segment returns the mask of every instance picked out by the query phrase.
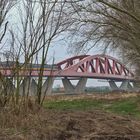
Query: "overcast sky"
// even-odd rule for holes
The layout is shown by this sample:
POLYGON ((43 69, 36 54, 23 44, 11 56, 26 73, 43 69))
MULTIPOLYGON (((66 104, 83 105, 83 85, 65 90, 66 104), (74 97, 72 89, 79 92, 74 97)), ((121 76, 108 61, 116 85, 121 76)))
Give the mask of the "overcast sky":
MULTIPOLYGON (((67 51, 68 47, 68 43, 64 41, 60 41, 56 42, 52 45, 54 46, 49 49, 49 53, 48 57, 50 60, 50 64, 52 60, 51 61, 52 55, 55 59, 55 63, 59 62, 65 59, 70 57, 71 55, 72 57, 72 54, 68 54, 67 51)), ((13 9, 9 15, 8 18, 12 21, 11 23, 13 29, 14 27, 16 31, 17 30, 18 33, 18 29, 16 28, 19 22, 19 17, 17 9, 13 9)), ((87 85, 88 86, 98 86, 105 85, 105 86, 107 85, 108 87, 108 83, 106 82, 100 82, 103 80, 90 80, 92 79, 88 80, 87 85)), ((102 49, 102 46, 100 46, 100 48, 95 48, 97 47, 93 48, 90 52, 87 53, 91 55, 98 54, 102 53, 101 49, 102 49)), ((57 80, 56 79, 54 86, 61 85, 62 85, 62 82, 57 80)), ((108 55, 117 56, 114 53, 112 53, 108 55)), ((9 49, 7 45, 5 48, 5 49, 9 49)), ((19 6, 15 7, 18 8, 18 7, 19 6)), ((10 29, 11 27, 11 26, 9 27, 10 29)))

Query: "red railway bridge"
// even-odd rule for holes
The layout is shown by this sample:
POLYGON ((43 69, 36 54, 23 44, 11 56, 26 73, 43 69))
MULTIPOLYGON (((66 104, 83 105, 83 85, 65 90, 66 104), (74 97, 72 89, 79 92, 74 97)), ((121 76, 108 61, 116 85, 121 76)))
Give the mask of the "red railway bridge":
MULTIPOLYGON (((69 58, 54 65, 44 65, 43 72, 43 77, 46 77, 46 81, 45 81, 42 89, 48 93, 51 93, 53 83, 56 77, 60 77, 62 78, 62 82, 64 86, 66 93, 81 93, 84 91, 86 83, 88 78, 99 79, 107 79, 112 90, 123 90, 130 91, 134 89, 134 86, 129 82, 135 82, 135 76, 133 72, 132 72, 124 65, 116 59, 110 56, 106 55, 79 55, 81 56, 76 56, 69 58), (76 86, 73 86, 70 80, 75 79, 79 80, 79 81, 76 86), (122 82, 121 86, 119 88, 116 84, 117 81, 122 82)), ((20 86, 21 86, 21 90, 24 82, 28 87, 30 85, 31 92, 35 93, 36 87, 36 83, 34 79, 34 77, 39 77, 40 69, 40 65, 34 64, 28 64, 28 65, 27 69, 21 68, 18 74, 18 76, 23 77, 25 77, 23 81, 20 86)), ((16 75, 13 71, 15 64, 14 62, 2 62, 0 66, 0 71, 1 75, 8 77, 11 77, 16 75)))

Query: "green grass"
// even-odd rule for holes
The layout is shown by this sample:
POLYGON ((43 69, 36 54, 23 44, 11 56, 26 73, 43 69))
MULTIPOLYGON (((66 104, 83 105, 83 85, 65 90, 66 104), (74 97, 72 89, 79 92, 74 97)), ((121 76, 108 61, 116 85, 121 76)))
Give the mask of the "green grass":
POLYGON ((105 110, 115 113, 125 115, 131 115, 136 117, 140 117, 140 100, 136 98, 131 98, 127 99, 119 101, 115 101, 111 103, 111 105, 106 108, 105 109, 105 110))
POLYGON ((66 101, 59 101, 47 102, 47 100, 44 104, 44 107, 48 109, 52 109, 63 110, 85 110, 93 108, 101 108, 103 104, 101 101, 93 100, 83 100, 79 99, 81 100, 66 101))
POLYGON ((129 115, 140 118, 140 98, 130 98, 126 99, 122 99, 117 101, 118 100, 113 101, 103 100, 83 99, 68 101, 47 101, 44 103, 44 107, 47 109, 64 110, 86 110, 99 109, 111 112, 122 115, 129 115))

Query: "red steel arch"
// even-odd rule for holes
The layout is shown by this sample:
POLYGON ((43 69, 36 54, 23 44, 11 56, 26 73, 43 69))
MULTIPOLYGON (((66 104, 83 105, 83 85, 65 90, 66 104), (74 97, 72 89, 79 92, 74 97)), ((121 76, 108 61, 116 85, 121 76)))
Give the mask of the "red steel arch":
POLYGON ((65 69, 75 64, 76 63, 80 62, 81 60, 89 56, 90 55, 82 55, 78 56, 75 56, 62 61, 57 64, 59 70, 65 69))
MULTIPOLYGON (((75 56, 67 59, 56 64, 55 63, 56 68, 52 70, 53 69, 49 68, 46 67, 43 72, 43 76, 46 77, 85 77, 89 78, 106 79, 121 80, 119 81, 126 80, 135 81, 135 78, 133 73, 124 65, 116 59, 110 56, 106 55, 82 55, 78 56, 75 56)), ((34 77, 39 76, 40 69, 38 68, 31 68, 27 69, 21 69, 19 73, 18 72, 18 76, 27 76, 34 77)), ((0 69, 0 73, 1 75, 9 77, 13 75, 12 67, 1 67, 0 69)))
POLYGON ((110 56, 106 55, 91 55, 93 56, 87 55, 80 55, 82 56, 78 56, 67 59, 57 64, 57 65, 59 69, 57 74, 54 74, 58 76, 73 77, 85 77, 101 79, 107 79, 122 80, 126 80, 124 79, 130 80, 134 80, 134 74, 124 65, 116 59, 110 56))

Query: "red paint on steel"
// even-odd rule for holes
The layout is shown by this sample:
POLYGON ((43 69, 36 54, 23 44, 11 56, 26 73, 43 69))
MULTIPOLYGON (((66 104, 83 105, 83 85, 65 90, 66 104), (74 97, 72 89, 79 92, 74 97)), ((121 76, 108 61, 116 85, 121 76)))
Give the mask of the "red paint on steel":
POLYGON ((120 80, 122 79, 133 80, 134 78, 134 74, 124 65, 116 59, 107 55, 95 55, 91 56, 85 56, 73 57, 61 62, 57 64, 60 69, 61 67, 61 70, 55 75, 59 76, 76 77, 84 77, 106 79, 116 79, 120 80), (75 59, 79 59, 80 60, 76 63, 73 63, 73 62, 75 59), (62 68, 62 65, 64 65, 64 64, 67 66, 62 68))
MULTIPOLYGON (((116 59, 110 56, 106 55, 80 55, 82 56, 77 56, 69 58, 56 64, 57 68, 58 67, 57 71, 56 69, 52 71, 49 68, 48 70, 46 69, 44 70, 43 75, 45 77, 49 76, 60 77, 85 77, 101 79, 106 79, 123 80, 127 79, 128 80, 134 80, 134 74, 124 65, 116 59)), ((33 69, 27 70, 20 70, 19 74, 17 75, 22 76, 30 76, 34 77, 35 76, 39 76, 39 69, 35 70, 33 69)), ((4 68, 2 69, 1 67, 0 71, 3 76, 10 76, 14 75, 11 68, 4 68)))

